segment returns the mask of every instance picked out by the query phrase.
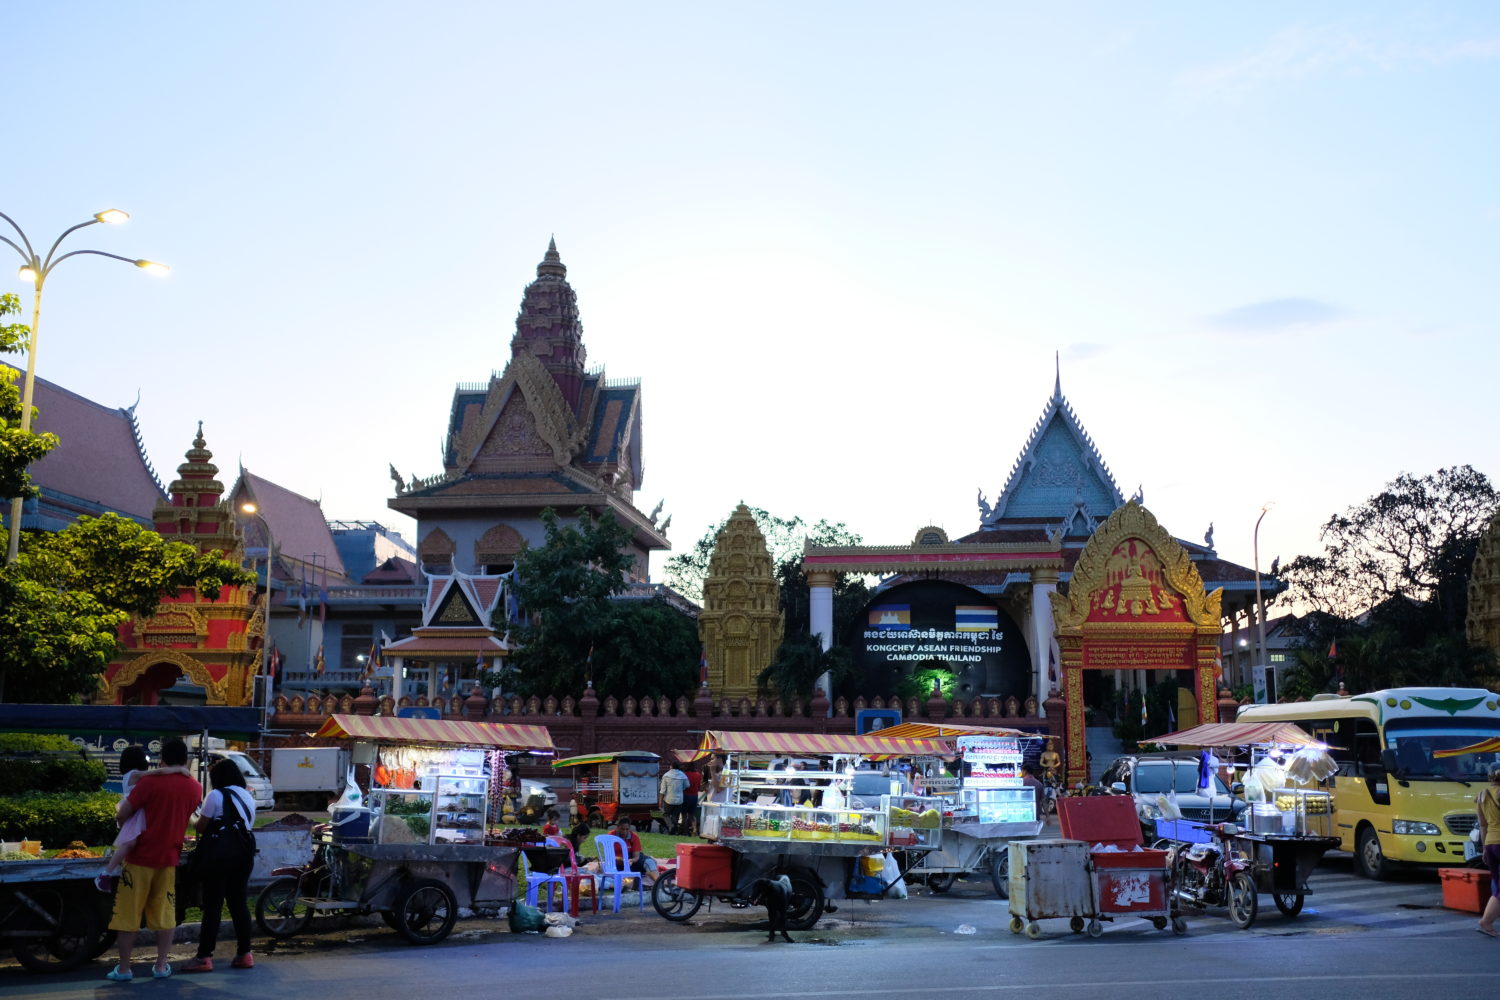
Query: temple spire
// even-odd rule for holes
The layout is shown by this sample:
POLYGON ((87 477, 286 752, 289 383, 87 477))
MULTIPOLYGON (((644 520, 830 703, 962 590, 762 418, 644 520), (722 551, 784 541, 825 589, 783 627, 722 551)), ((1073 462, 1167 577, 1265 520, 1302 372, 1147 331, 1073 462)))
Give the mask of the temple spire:
POLYGON ((1055 381, 1053 398, 1061 401, 1062 397, 1060 382, 1060 352, 1055 352, 1055 381))

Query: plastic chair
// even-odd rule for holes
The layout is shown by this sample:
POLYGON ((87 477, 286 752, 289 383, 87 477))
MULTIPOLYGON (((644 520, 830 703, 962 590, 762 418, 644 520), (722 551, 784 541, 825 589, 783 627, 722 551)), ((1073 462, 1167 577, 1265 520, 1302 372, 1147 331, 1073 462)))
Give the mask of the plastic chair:
POLYGON ((554 886, 561 889, 561 903, 560 912, 569 909, 569 887, 567 881, 562 875, 532 872, 530 864, 523 850, 519 856, 520 870, 525 880, 525 902, 530 905, 549 912, 552 908, 554 886), (547 896, 546 905, 542 906, 538 901, 542 886, 546 886, 547 896))
POLYGON ((560 868, 558 874, 565 880, 567 892, 571 893, 571 905, 568 912, 575 917, 579 916, 581 889, 582 883, 587 879, 591 888, 590 897, 593 912, 598 913, 598 885, 596 876, 591 872, 584 871, 579 867, 576 854, 571 843, 567 838, 559 836, 551 836, 546 839, 548 844, 566 849, 569 857, 568 865, 560 868))
POLYGON ((640 909, 644 910, 644 883, 642 874, 622 867, 622 859, 628 859, 629 851, 625 841, 617 836, 600 834, 594 837, 601 872, 597 879, 613 886, 613 913, 620 913, 621 898, 625 883, 632 879, 636 880, 640 909))

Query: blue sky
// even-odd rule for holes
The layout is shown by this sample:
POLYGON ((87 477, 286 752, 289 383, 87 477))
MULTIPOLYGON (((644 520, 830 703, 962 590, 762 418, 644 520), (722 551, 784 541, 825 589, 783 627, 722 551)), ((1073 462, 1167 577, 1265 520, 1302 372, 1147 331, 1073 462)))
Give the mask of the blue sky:
POLYGON ((1500 476, 1493 412, 1496 372, 1500 8, 1488 3, 754 4, 269 3, 11 4, 4 12, 9 87, 0 204, 38 243, 106 206, 133 213, 125 228, 93 227, 67 244, 170 262, 165 281, 96 258, 67 261, 47 284, 38 374, 112 406, 135 401, 153 461, 168 480, 200 419, 227 480, 236 463, 322 501, 329 517, 381 520, 411 535, 412 523, 387 509, 390 462, 405 475, 435 474, 453 386, 503 367, 522 289, 554 234, 580 300, 590 364, 644 382, 646 465, 642 509, 664 499, 677 547, 686 548, 742 500, 787 516, 842 520, 872 543, 903 543, 928 522, 959 536, 977 526, 976 488, 995 498, 1048 396, 1060 351, 1063 388, 1127 495, 1143 485, 1147 506, 1178 536, 1198 540, 1211 520, 1220 554, 1247 564, 1260 505, 1277 503, 1261 528, 1262 563, 1314 549, 1318 524, 1397 476, 1464 462, 1500 476))

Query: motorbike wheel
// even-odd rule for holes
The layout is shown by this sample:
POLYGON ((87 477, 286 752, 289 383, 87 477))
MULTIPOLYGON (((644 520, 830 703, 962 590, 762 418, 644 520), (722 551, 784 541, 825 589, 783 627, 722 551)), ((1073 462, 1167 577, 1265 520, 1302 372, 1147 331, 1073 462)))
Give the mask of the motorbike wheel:
POLYGON ((685 922, 695 915, 703 904, 703 897, 692 891, 679 887, 676 883, 676 871, 669 871, 659 877, 652 888, 651 898, 653 907, 660 916, 672 922, 685 922))
POLYGON ((812 874, 804 869, 787 873, 792 885, 793 893, 787 909, 787 927, 792 930, 806 931, 812 928, 823 913, 825 906, 825 901, 820 884, 812 874))
POLYGON ((1227 887, 1227 905, 1231 921, 1241 929, 1249 928, 1255 921, 1258 910, 1258 892, 1249 872, 1239 871, 1231 878, 1227 887))
POLYGON ((1288 918, 1294 918, 1299 915, 1303 907, 1305 898, 1304 894, 1290 893, 1273 893, 1272 898, 1278 910, 1288 918))
POLYGON ((1009 879, 1008 846, 993 849, 993 861, 990 873, 994 889, 998 897, 1003 900, 1008 899, 1009 879))
POLYGON ((448 936, 456 922, 458 909, 456 897, 446 884, 430 879, 414 879, 401 891, 395 904, 396 930, 413 945, 428 945, 438 943, 448 936))
POLYGON ((952 888, 958 876, 953 873, 946 873, 928 876, 927 883, 930 890, 937 894, 947 893, 952 888))
POLYGON ((83 897, 81 892, 69 892, 48 888, 39 888, 26 892, 33 906, 33 926, 25 929, 41 931, 50 930, 50 934, 24 938, 13 945, 13 953, 22 966, 33 972, 60 972, 77 968, 94 957, 100 930, 100 912, 95 900, 83 897))
POLYGON ((312 918, 313 912, 310 906, 300 900, 300 880, 294 876, 282 876, 269 883, 258 896, 255 905, 255 915, 257 924, 264 933, 276 939, 289 938, 305 930, 312 918))

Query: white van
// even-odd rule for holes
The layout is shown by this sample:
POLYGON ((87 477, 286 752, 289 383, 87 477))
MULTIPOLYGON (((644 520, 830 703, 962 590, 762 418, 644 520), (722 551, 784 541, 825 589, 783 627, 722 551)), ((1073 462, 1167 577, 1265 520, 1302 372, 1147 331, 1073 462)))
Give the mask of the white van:
MULTIPOLYGON (((252 758, 241 751, 211 747, 207 752, 207 766, 209 770, 221 760, 228 760, 234 763, 244 777, 246 788, 253 798, 257 811, 269 810, 274 807, 274 793, 271 780, 252 758)), ((194 774, 203 786, 205 793, 211 788, 208 772, 197 773, 199 757, 195 747, 190 752, 189 765, 194 774)))

